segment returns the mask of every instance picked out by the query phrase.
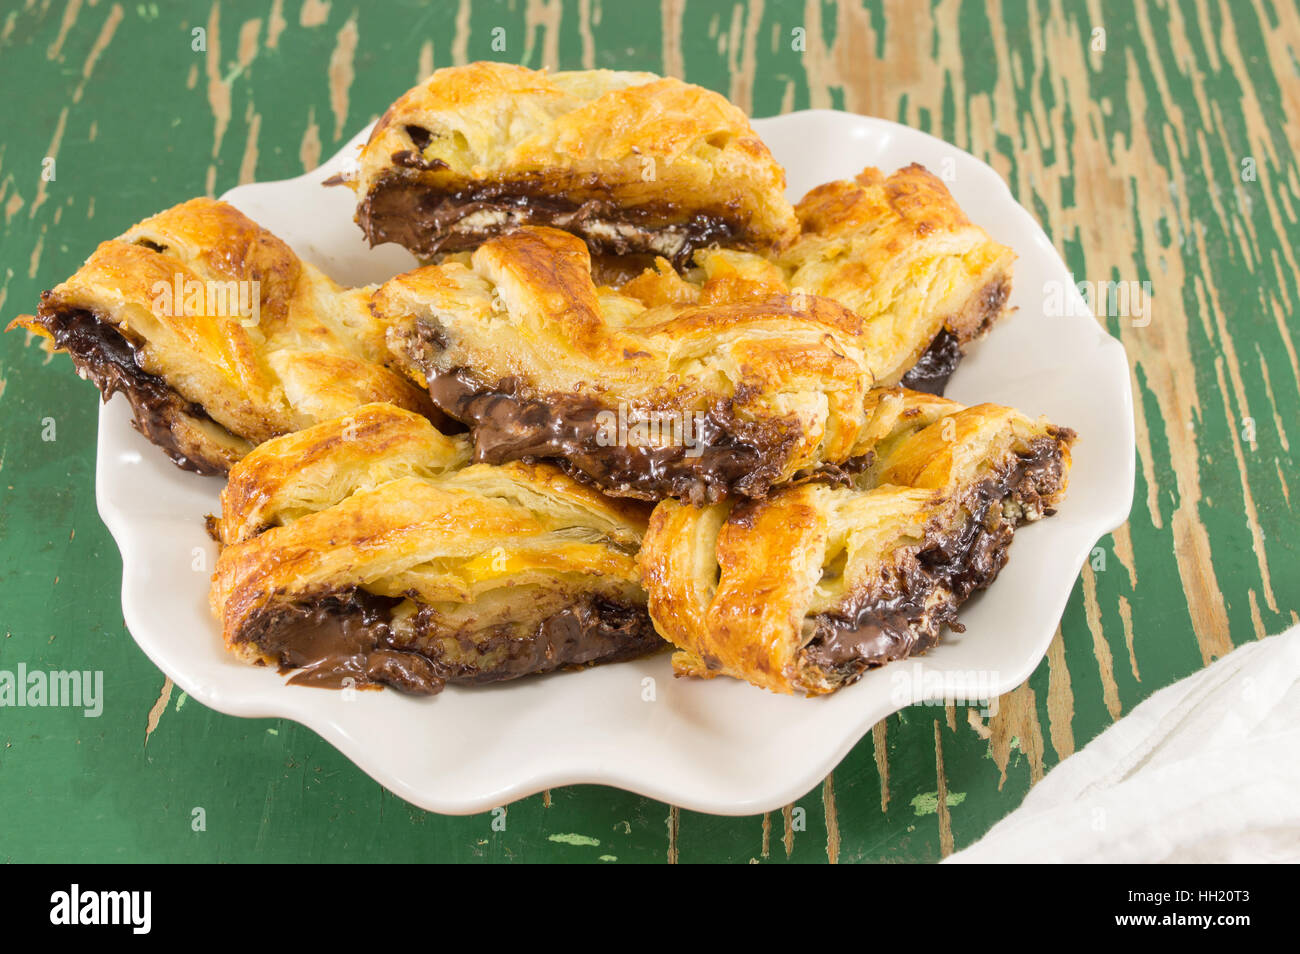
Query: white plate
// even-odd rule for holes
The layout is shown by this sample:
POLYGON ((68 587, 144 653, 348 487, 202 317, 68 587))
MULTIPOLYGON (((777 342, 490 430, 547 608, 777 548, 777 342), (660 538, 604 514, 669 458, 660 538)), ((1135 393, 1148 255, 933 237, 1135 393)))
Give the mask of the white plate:
MULTIPOLYGON (((989 166, 943 141, 888 121, 829 111, 808 111, 757 121, 755 126, 788 171, 791 198, 824 181, 851 176, 868 164, 890 170, 916 160, 942 174, 968 215, 1019 254, 1011 303, 1017 310, 971 351, 953 379, 948 394, 962 402, 997 401, 1072 427, 1079 432, 1068 499, 1055 517, 1017 532, 1009 563, 994 586, 964 607, 965 634, 951 634, 926 657, 886 666, 829 699, 784 698, 726 678, 708 682, 673 679, 667 655, 485 688, 452 689, 422 700, 390 691, 345 694, 286 684, 273 670, 242 665, 225 652, 206 599, 217 550, 204 532, 202 516, 217 509, 220 481, 181 472, 131 428, 125 399, 113 399, 100 413, 97 506, 123 553, 123 616, 143 651, 192 698, 232 716, 291 718, 315 730, 383 786, 420 807, 443 813, 481 812, 549 787, 579 782, 612 785, 691 809, 725 815, 770 811, 801 797, 829 772, 874 723, 910 703, 955 693, 960 698, 992 698, 1024 682, 1044 656, 1081 566, 1098 538, 1125 521, 1134 485, 1134 442, 1129 373, 1123 350, 1090 316, 1045 318, 1044 291, 1052 281, 1072 286, 1066 268, 1046 236, 989 166)), ((370 251, 352 220, 352 193, 345 188, 322 188, 321 181, 350 162, 366 130, 321 168, 297 179, 237 187, 225 197, 340 282, 357 285, 383 280, 413 264, 409 255, 393 245, 370 251)))

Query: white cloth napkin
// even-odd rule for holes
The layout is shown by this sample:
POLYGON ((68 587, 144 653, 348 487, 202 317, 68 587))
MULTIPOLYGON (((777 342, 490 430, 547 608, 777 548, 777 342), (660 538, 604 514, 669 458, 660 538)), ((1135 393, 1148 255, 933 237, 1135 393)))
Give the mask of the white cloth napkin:
POLYGON ((1019 807, 972 846, 945 859, 952 863, 1012 862, 1300 862, 1300 626, 1241 647, 1206 668, 1152 695, 1086 746, 1047 773, 1019 807))

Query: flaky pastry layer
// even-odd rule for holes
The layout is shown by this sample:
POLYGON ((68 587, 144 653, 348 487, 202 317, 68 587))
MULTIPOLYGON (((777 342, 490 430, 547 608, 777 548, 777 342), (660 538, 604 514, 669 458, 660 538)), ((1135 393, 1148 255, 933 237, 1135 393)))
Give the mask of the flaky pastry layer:
POLYGON ((490 240, 469 256, 418 269, 385 283, 374 295, 373 312, 390 325, 389 345, 415 379, 425 383, 437 407, 470 427, 480 462, 549 458, 609 494, 653 500, 671 496, 702 503, 732 492, 755 497, 802 473, 854 466, 865 436, 864 401, 872 383, 862 320, 828 299, 719 282, 693 304, 668 303, 649 308, 636 298, 593 284, 589 251, 579 239, 559 230, 530 227, 490 240))
POLYGON ((121 390, 132 403, 136 427, 183 467, 206 473, 224 473, 255 444, 346 412, 368 401, 387 401, 432 414, 426 395, 389 367, 383 329, 368 310, 368 289, 344 289, 297 256, 285 243, 227 203, 201 198, 165 210, 101 245, 71 278, 43 294, 36 316, 22 316, 13 323, 51 340, 56 349, 68 351, 78 371, 97 385, 106 398, 121 390))
POLYGON ((1053 512, 1066 489, 1073 433, 997 405, 962 406, 928 395, 897 391, 881 394, 876 407, 883 430, 872 466, 858 475, 851 488, 814 483, 784 486, 762 501, 728 501, 698 509, 667 500, 656 507, 638 559, 656 629, 679 649, 672 662, 678 675, 729 675, 777 692, 828 693, 853 682, 869 669, 932 648, 945 626, 957 627, 957 607, 974 592, 990 584, 1005 563, 1015 527, 1053 512))
POLYGON ((439 253, 477 245, 486 238, 521 225, 545 225, 573 231, 597 250, 617 253, 650 252, 684 263, 695 248, 716 244, 755 249, 780 245, 798 231, 794 213, 784 196, 785 176, 742 112, 717 93, 673 79, 645 73, 598 70, 550 73, 502 63, 480 62, 440 70, 396 101, 379 121, 362 153, 353 186, 359 197, 357 220, 373 245, 393 240, 426 259, 439 253))
POLYGON ((639 655, 662 646, 649 622, 634 560, 647 517, 643 506, 609 500, 546 464, 461 465, 469 454, 463 438, 445 438, 423 417, 388 405, 378 404, 261 445, 233 468, 216 525, 224 543, 209 595, 228 647, 245 660, 300 669, 293 682, 331 686, 386 684, 410 692, 435 693, 446 683, 490 682, 566 667, 639 655))
POLYGON ((942 181, 916 163, 887 175, 870 166, 853 179, 816 186, 796 207, 801 227, 798 239, 773 256, 721 249, 696 251, 692 267, 679 274, 663 262, 618 285, 621 291, 650 305, 698 303, 718 294, 725 285, 731 296, 746 288, 753 295, 764 289, 829 298, 855 312, 863 321, 864 346, 876 386, 902 385, 940 395, 968 343, 983 335, 1005 312, 1011 286, 1014 254, 969 220, 942 181))

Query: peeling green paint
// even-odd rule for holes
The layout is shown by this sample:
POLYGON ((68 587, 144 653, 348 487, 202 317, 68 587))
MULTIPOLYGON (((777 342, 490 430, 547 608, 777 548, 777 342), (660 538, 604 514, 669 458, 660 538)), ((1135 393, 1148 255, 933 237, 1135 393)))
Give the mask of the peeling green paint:
POLYGON ((581 846, 600 847, 600 840, 580 834, 566 833, 564 834, 552 834, 548 836, 548 841, 575 846, 581 846))
MULTIPOLYGON (((938 791, 918 794, 910 801, 915 815, 920 816, 938 813, 938 791)), ((966 792, 948 792, 945 804, 950 808, 960 805, 966 800, 966 792)))
MULTIPOLYGON (((11 5, 0 25, 0 125, 16 134, 0 145, 0 261, 5 261, 0 323, 33 309, 42 291, 68 276, 99 242, 153 211, 205 192, 210 166, 216 195, 235 185, 256 114, 259 178, 298 176, 309 121, 315 122, 323 159, 338 149, 328 76, 339 30, 355 14, 358 42, 346 137, 413 82, 427 41, 435 64, 494 57, 492 28, 505 29, 510 53, 537 67, 551 46, 562 69, 583 67, 588 33, 592 66, 662 71, 666 48, 679 49, 686 79, 725 91, 748 89, 756 116, 809 106, 820 83, 825 99, 925 129, 990 161, 1042 224, 1077 279, 1151 280, 1158 311, 1150 329, 1101 318, 1130 348, 1143 440, 1134 510, 1125 531, 1106 538, 1107 569, 1093 573, 1097 637, 1113 658, 1113 691, 1122 711, 1203 665, 1182 571, 1203 570, 1222 594, 1224 637, 1234 646, 1286 627, 1300 602, 1300 463, 1295 430, 1300 400, 1294 356, 1300 298, 1297 117, 1286 114, 1300 76, 1295 45, 1274 38, 1298 34, 1295 0, 1221 3, 968 2, 816 4, 824 29, 809 50, 843 40, 837 59, 793 52, 787 38, 814 8, 800 0, 769 0, 760 6, 684 0, 680 36, 669 42, 656 4, 631 4, 583 24, 578 0, 559 2, 557 32, 531 21, 527 5, 470 5, 467 35, 456 36, 457 0, 431 4, 425 17, 448 30, 411 30, 403 10, 383 4, 332 4, 323 25, 302 27, 300 0, 284 0, 276 51, 266 49, 268 3, 247 14, 221 3, 215 76, 231 78, 228 118, 218 146, 205 56, 190 50, 188 28, 211 23, 212 3, 153 4, 116 25, 78 99, 73 96, 115 4, 82 4, 56 54, 63 13, 58 4, 11 5), (65 108, 66 126, 46 201, 35 209, 39 171, 65 108), (1171 348, 1188 355, 1179 405, 1160 389, 1171 348), (755 35, 752 76, 732 75, 747 58, 730 46, 733 9, 741 37, 755 35), (262 18, 254 58, 240 69, 239 35, 251 18, 262 18), (1210 555, 1200 569, 1184 551, 1189 529, 1204 533, 1210 555), (1142 680, 1130 668, 1120 601, 1126 601, 1142 680), (140 138, 161 130, 158 150, 141 166, 140 138), (1087 49, 1097 25, 1107 29, 1105 53, 1087 49), (1239 438, 1247 415, 1258 430, 1254 445, 1239 438), (1257 179, 1241 180, 1242 158, 1255 158, 1257 179), (1245 519, 1249 498, 1257 512, 1258 543, 1245 519), (1273 604, 1266 598, 1262 564, 1270 570, 1273 604)), ((19 334, 0 335, 0 549, 5 659, 104 671, 112 702, 89 736, 79 715, 54 709, 6 712, 0 796, 8 859, 37 860, 47 851, 53 818, 68 862, 179 860, 558 860, 590 857, 548 837, 553 830, 609 832, 605 848, 626 863, 667 858, 666 806, 628 793, 579 785, 511 804, 508 829, 478 846, 492 816, 438 817, 399 802, 311 732, 267 728, 263 745, 249 745, 252 725, 196 706, 142 748, 139 740, 161 678, 121 626, 119 553, 94 510, 96 392, 19 334), (199 799, 222 813, 223 838, 191 838, 188 827, 165 824, 169 807, 199 799), (30 422, 55 418, 59 439, 47 444, 30 422)), ((884 783, 870 736, 848 754, 834 776, 841 859, 936 860, 942 851, 936 813, 902 795, 936 786, 934 712, 916 708, 887 721, 884 783)), ((1029 677, 1035 707, 1017 730, 1004 780, 989 743, 959 718, 955 731, 941 722, 945 781, 964 795, 955 846, 965 847, 1021 802, 1037 772, 1057 762, 1049 718, 1049 663, 1029 677)), ((684 861, 786 860, 784 816, 717 818, 681 811, 673 850, 684 861)), ((1073 589, 1060 624, 1073 701, 1067 728, 1079 748, 1111 723, 1081 583, 1073 589)), ((820 785, 801 800, 807 828, 792 833, 789 861, 825 860, 827 827, 820 785)))

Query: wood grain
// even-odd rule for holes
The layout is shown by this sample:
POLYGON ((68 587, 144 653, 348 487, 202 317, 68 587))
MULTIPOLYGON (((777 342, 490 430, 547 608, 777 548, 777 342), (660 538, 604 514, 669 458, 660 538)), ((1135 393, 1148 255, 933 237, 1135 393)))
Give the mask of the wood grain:
POLYGON ((8 611, 0 664, 104 670, 108 703, 97 721, 70 710, 11 710, 0 715, 0 860, 327 860, 830 861, 935 860, 970 843, 1018 804, 1035 781, 1148 695, 1241 644, 1295 623, 1300 602, 1300 524, 1292 503, 1300 400, 1300 167, 1300 7, 1295 0, 1120 2, 1054 0, 799 2, 540 0, 488 5, 459 0, 415 6, 315 0, 142 3, 17 3, 0 13, 0 119, 9 133, 0 144, 0 319, 28 310, 103 239, 153 211, 196 194, 219 194, 242 180, 287 178, 313 166, 432 67, 487 58, 558 68, 650 69, 722 90, 757 116, 813 106, 884 116, 938 135, 988 161, 1041 223, 1078 281, 1151 283, 1150 320, 1101 310, 1096 319, 1127 346, 1136 403, 1138 488, 1130 523, 1099 543, 1072 596, 1046 659, 1026 683, 996 702, 996 712, 905 710, 875 727, 824 783, 778 814, 710 819, 622 792, 586 787, 561 788, 512 804, 500 830, 491 815, 443 819, 401 804, 307 730, 289 723, 232 719, 180 701, 125 634, 118 605, 119 557, 93 506, 95 394, 70 382, 67 365, 14 335, 0 337, 0 539, 5 550, 0 595, 8 611), (191 830, 194 807, 207 809, 208 831, 191 830), (58 164, 53 181, 40 176, 46 157, 58 164), (194 29, 205 30, 206 50, 193 50, 194 29))

